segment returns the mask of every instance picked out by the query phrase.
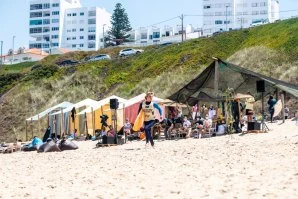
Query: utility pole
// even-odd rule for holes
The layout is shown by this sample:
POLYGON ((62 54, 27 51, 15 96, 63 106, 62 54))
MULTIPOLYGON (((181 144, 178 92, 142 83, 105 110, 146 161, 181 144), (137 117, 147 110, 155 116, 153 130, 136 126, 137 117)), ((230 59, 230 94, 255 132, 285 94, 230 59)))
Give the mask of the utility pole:
POLYGON ((184 30, 183 26, 184 22, 184 15, 182 14, 180 18, 181 19, 181 23, 182 37, 182 41, 181 39, 182 43, 184 40, 184 30))
POLYGON ((13 36, 12 50, 12 60, 11 65, 14 61, 14 41, 16 36, 13 36))
POLYGON ((1 67, 3 64, 3 60, 2 53, 3 41, 1 41, 1 67))

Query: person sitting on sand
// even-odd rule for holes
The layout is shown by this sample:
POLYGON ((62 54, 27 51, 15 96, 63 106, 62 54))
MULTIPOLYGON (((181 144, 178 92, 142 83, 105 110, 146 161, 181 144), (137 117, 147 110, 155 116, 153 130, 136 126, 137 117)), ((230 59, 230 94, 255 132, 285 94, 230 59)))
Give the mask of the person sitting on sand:
POLYGON ((208 114, 206 114, 205 119, 203 125, 203 132, 206 132, 204 133, 209 132, 209 130, 212 126, 212 119, 210 119, 208 114))

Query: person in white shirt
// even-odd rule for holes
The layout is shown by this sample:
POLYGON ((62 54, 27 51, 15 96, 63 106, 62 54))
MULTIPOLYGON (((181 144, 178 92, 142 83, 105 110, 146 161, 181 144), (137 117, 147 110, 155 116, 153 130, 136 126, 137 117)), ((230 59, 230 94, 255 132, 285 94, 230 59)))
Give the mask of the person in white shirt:
POLYGON ((191 136, 191 122, 186 118, 188 117, 184 117, 183 122, 183 126, 182 128, 183 132, 187 133, 186 134, 186 138, 192 137, 191 136))

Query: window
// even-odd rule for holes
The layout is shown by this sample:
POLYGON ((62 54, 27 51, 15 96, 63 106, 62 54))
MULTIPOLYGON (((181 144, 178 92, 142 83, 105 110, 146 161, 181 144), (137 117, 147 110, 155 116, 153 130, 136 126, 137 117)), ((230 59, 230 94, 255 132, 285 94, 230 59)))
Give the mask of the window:
POLYGON ((66 40, 71 40, 71 38, 69 37, 67 37, 66 40))
POLYGON ((59 3, 54 3, 53 2, 52 7, 59 7, 59 3))
POLYGON ((51 38, 54 39, 58 39, 60 37, 57 35, 52 35, 51 38))
POLYGON ((262 10, 261 9, 260 14, 268 14, 267 10, 262 10))
POLYGON ((42 20, 30 20, 30 25, 42 25, 42 20))
POLYGON ((80 31, 84 31, 84 28, 80 28, 80 31))
POLYGON ((251 3, 252 7, 258 7, 258 3, 252 3, 252 5, 251 3))
POLYGON ((94 18, 92 19, 88 19, 88 24, 96 24, 96 19, 94 18))
POLYGON ((50 28, 48 27, 44 27, 43 30, 43 32, 50 32, 50 28))
POLYGON ((71 13, 68 13, 67 16, 70 17, 71 15, 71 13))
POLYGON ((72 37, 72 40, 76 40, 76 37, 72 37))
POLYGON ((47 17, 50 16, 50 12, 44 12, 43 15, 43 17, 47 17))
POLYGON ((31 12, 30 14, 30 18, 33 18, 42 17, 42 12, 31 12))
POLYGON ((160 38, 160 32, 153 32, 152 35, 153 39, 158 38, 160 38))
POLYGON ((72 48, 76 48, 76 44, 72 44, 72 48))
POLYGON ((72 32, 76 32, 76 31, 75 27, 73 30, 72 28, 72 32))
POLYGON ((39 43, 35 43, 37 44, 30 44, 29 47, 30 49, 35 48, 36 48, 40 49, 41 48, 41 44, 39 43))
POLYGON ((80 39, 84 39, 84 36, 80 36, 80 39))
POLYGON ((59 15, 59 11, 52 11, 52 15, 59 15))
POLYGON ((43 24, 50 24, 50 19, 43 19, 43 24))
POLYGON ((84 12, 80 12, 80 16, 84 16, 84 12))
POLYGON ((258 15, 259 13, 259 11, 252 11, 252 15, 258 15))
POLYGON ((72 16, 76 16, 76 13, 72 13, 72 16))
POLYGON ((67 29, 67 32, 71 32, 71 30, 69 29, 67 29))
POLYGON ((72 24, 76 24, 78 22, 76 20, 72 20, 72 24))
POLYGON ((43 48, 49 48, 49 44, 42 44, 43 48))
POLYGON ((44 5, 43 3, 43 9, 49 9, 50 8, 50 4, 49 3, 45 3, 44 5))
POLYGON ((52 43, 53 48, 54 47, 58 47, 59 45, 59 43, 52 43))
POLYGON ((260 7, 264 7, 267 6, 267 2, 260 2, 260 7))
POLYGON ((96 32, 96 27, 89 27, 88 30, 88 32, 96 32))
POLYGON ((30 10, 33 10, 42 9, 42 4, 34 4, 30 5, 30 10))
POLYGON ((95 43, 88 43, 88 48, 95 48, 95 43))
POLYGON ((35 33, 41 33, 42 32, 42 28, 40 27, 38 28, 30 28, 30 34, 35 33))
POLYGON ((78 46, 83 47, 84 47, 84 44, 81 44, 78 46))
POLYGON ((59 27, 52 27, 52 31, 59 31, 59 27))
POLYGON ((96 11, 94 10, 95 11, 90 11, 88 12, 88 16, 96 16, 96 11))
POLYGON ((59 23, 59 19, 52 19, 52 23, 59 23))
POLYGON ((230 21, 224 21, 224 24, 230 24, 230 21))
POLYGON ((222 20, 215 20, 215 24, 223 24, 222 20))
POLYGON ((95 40, 95 35, 88 35, 88 40, 95 40))
POLYGON ((211 7, 211 5, 204 5, 204 9, 210 9, 211 7))

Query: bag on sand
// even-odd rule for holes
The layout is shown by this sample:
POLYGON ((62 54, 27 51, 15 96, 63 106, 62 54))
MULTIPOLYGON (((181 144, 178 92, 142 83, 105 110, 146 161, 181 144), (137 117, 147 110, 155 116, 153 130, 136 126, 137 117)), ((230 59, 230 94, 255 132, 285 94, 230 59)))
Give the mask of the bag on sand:
POLYGON ((74 150, 78 149, 78 146, 76 144, 69 140, 61 140, 59 144, 58 143, 58 147, 59 147, 61 151, 68 150, 74 150))
POLYGON ((54 141, 52 140, 50 141, 48 141, 41 145, 37 151, 38 152, 61 152, 61 151, 54 141))

